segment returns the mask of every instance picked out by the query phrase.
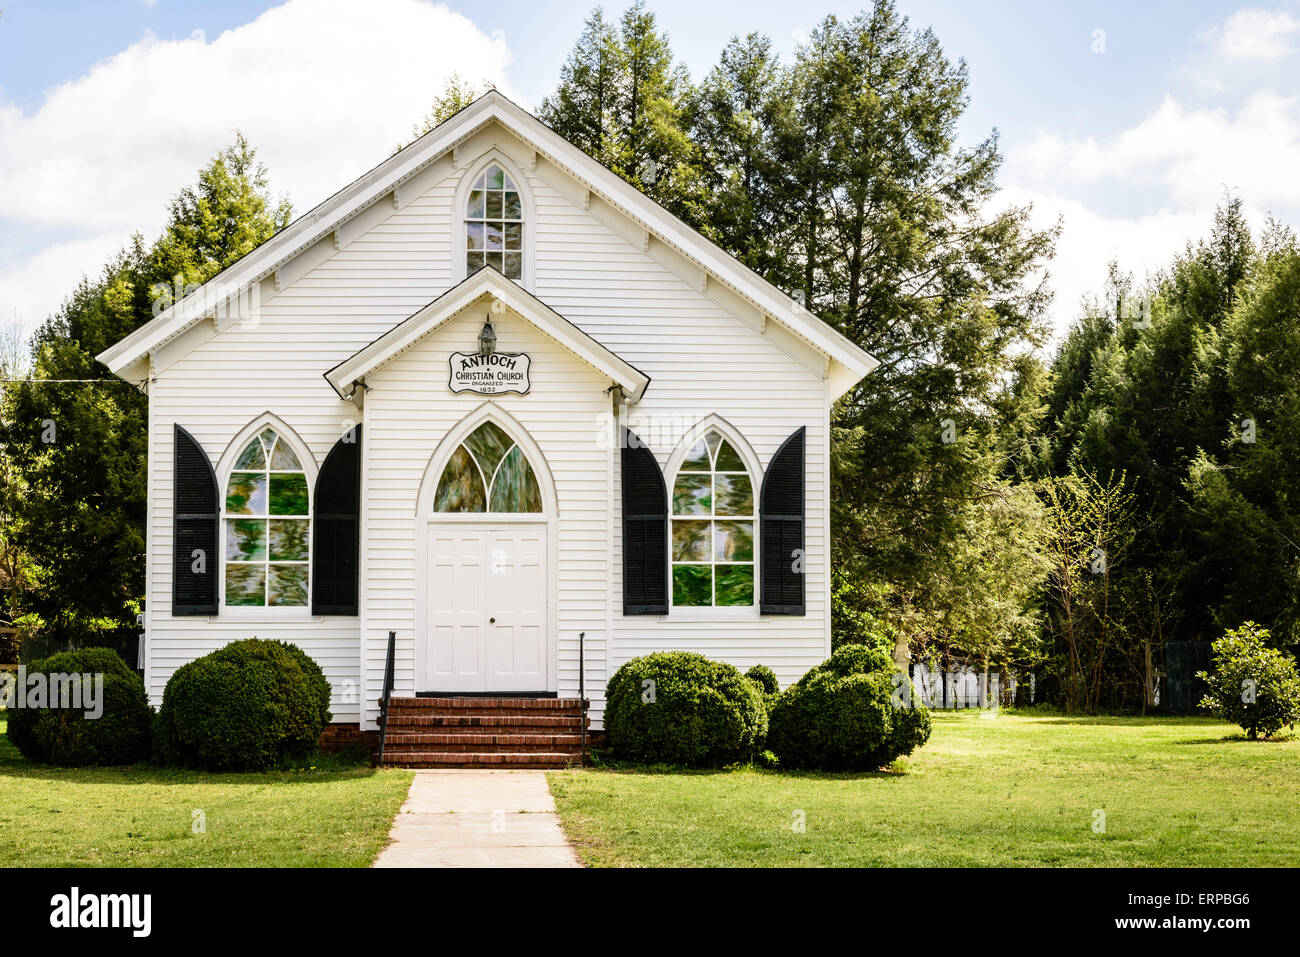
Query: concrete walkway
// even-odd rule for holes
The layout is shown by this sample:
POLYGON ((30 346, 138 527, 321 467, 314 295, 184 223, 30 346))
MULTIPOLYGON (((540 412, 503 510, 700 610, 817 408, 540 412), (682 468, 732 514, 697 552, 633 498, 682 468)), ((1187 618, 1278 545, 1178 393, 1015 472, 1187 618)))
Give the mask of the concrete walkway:
POLYGON ((581 867, 581 862, 561 830, 544 771, 416 770, 406 799, 394 821, 388 843, 375 860, 374 867, 581 867))

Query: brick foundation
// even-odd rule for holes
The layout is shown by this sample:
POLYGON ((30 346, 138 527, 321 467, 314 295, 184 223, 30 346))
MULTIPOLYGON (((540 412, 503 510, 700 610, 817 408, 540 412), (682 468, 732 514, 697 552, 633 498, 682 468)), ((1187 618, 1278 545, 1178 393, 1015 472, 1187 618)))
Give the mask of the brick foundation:
POLYGON ((318 745, 321 750, 328 753, 338 752, 347 748, 360 747, 367 749, 373 755, 377 754, 379 746, 379 735, 377 731, 362 731, 358 723, 334 723, 326 726, 320 738, 318 745))

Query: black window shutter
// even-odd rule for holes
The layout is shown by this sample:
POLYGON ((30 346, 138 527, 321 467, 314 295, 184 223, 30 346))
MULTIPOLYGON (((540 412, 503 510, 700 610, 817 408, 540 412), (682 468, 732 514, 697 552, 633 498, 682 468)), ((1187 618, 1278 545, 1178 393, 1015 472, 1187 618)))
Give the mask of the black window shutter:
POLYGON ((174 425, 172 615, 177 616, 214 615, 218 613, 217 583, 219 507, 218 486, 213 467, 198 441, 180 425, 174 425))
POLYGON ((354 616, 359 614, 359 583, 361 451, 362 427, 357 425, 336 442, 324 461, 316 482, 313 505, 312 614, 317 615, 354 616))
POLYGON ((773 457, 763 478, 760 499, 761 574, 760 609, 762 614, 783 615, 802 615, 806 614, 804 561, 805 537, 805 461, 806 427, 801 427, 786 439, 773 457))
POLYGON ((663 476, 653 454, 636 434, 624 427, 621 454, 623 586, 623 614, 628 615, 668 614, 668 498, 663 476))

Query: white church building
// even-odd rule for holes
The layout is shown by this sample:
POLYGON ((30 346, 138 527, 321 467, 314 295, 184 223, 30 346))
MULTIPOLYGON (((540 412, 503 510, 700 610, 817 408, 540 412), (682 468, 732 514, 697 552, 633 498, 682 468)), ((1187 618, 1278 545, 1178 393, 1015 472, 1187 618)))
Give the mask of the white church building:
POLYGON ((877 365, 872 356, 494 90, 371 170, 97 358, 150 397, 144 684, 156 704, 174 669, 233 640, 255 636, 293 641, 320 663, 332 685, 334 721, 376 729, 392 634, 393 693, 405 697, 575 699, 581 680, 599 728, 605 682, 624 661, 656 650, 689 649, 745 668, 763 662, 787 685, 830 653, 829 413, 832 403, 877 365))

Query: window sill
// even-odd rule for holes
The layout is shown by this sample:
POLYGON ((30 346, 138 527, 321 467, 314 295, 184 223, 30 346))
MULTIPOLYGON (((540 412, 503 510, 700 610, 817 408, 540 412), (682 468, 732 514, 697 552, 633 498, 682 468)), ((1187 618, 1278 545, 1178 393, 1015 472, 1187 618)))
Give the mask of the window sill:
POLYGON ((663 622, 704 623, 726 621, 740 621, 759 622, 765 620, 771 616, 761 616, 757 607, 747 608, 690 608, 674 609, 667 615, 657 616, 657 620, 663 622))
POLYGON ((217 616, 209 616, 209 622, 215 623, 225 621, 275 624, 287 622, 320 622, 324 620, 321 616, 313 616, 309 607, 285 607, 275 608, 238 606, 230 607, 222 606, 217 616))

